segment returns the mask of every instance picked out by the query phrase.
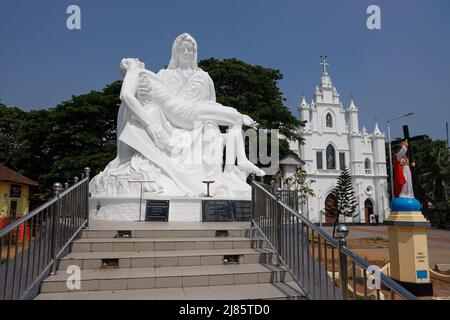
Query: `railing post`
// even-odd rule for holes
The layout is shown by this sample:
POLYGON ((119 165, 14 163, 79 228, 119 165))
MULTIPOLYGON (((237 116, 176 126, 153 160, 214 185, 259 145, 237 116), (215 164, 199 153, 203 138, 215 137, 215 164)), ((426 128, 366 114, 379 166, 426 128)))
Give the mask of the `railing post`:
MULTIPOLYGON (((57 263, 58 244, 58 240, 60 213, 60 202, 59 200, 55 202, 55 212, 53 213, 52 228, 52 234, 51 251, 53 263, 52 261, 52 267, 50 275, 56 275, 57 263)), ((58 183, 54 183, 53 188, 54 194, 57 199, 59 199, 59 195, 63 188, 61 183, 56 182, 58 183)))
POLYGON ((277 200, 276 205, 275 203, 276 217, 276 221, 277 227, 276 225, 277 235, 277 243, 278 241, 277 250, 278 250, 277 261, 278 266, 281 266, 281 257, 283 248, 282 243, 283 245, 282 236, 282 227, 283 229, 282 222, 282 216, 281 207, 277 201, 281 201, 281 188, 277 188, 275 192, 277 200))
POLYGON ((251 220, 251 228, 250 226, 251 237, 255 236, 254 235, 255 225, 254 219, 255 221, 255 208, 256 194, 255 196, 256 191, 254 185, 256 174, 257 173, 253 172, 250 175, 251 195, 251 215, 252 213, 251 220))
POLYGON ((86 191, 85 198, 86 196, 86 200, 84 204, 85 214, 86 215, 85 217, 87 221, 86 224, 85 229, 88 229, 89 227, 89 194, 90 196, 89 189, 89 183, 90 173, 91 169, 89 167, 85 167, 84 170, 84 174, 87 179, 86 191))
POLYGON ((338 240, 339 262, 339 272, 340 282, 341 300, 348 300, 348 286, 347 265, 347 255, 342 252, 342 248, 346 245, 346 238, 349 232, 348 227, 344 224, 340 224, 336 226, 335 236, 338 240))

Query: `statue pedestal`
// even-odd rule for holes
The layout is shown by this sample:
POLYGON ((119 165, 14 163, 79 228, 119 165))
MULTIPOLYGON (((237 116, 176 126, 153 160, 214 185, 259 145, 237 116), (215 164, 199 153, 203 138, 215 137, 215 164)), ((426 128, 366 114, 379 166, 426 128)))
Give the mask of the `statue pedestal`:
POLYGON ((429 271, 428 247, 426 231, 430 224, 424 217, 420 211, 416 211, 418 201, 415 199, 398 198, 393 201, 391 214, 385 222, 388 226, 391 277, 408 290, 417 296, 428 296, 433 294, 429 271), (415 211, 396 211, 399 210, 408 210, 412 209, 415 211))
POLYGON ((251 200, 247 198, 238 199, 234 198, 214 197, 176 197, 156 196, 147 197, 143 196, 141 200, 135 197, 92 197, 89 201, 90 222, 94 220, 99 222, 104 221, 148 221, 152 222, 157 220, 148 220, 151 209, 157 215, 166 215, 167 220, 162 219, 158 221, 197 222, 213 222, 250 221, 251 215, 251 200), (166 202, 166 206, 164 208, 164 202, 166 202))

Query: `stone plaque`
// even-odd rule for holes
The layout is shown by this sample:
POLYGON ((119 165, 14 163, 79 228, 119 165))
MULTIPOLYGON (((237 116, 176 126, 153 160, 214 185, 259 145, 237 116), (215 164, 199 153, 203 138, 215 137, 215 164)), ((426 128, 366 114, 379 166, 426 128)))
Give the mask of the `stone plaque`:
POLYGON ((241 201, 233 201, 234 213, 233 215, 234 221, 251 221, 252 217, 252 202, 243 200, 241 201))
POLYGON ((233 222, 233 208, 232 204, 230 200, 202 200, 202 222, 233 222))
POLYGON ((167 222, 169 217, 169 205, 170 201, 168 200, 147 200, 146 208, 145 221, 167 222))
POLYGON ((252 206, 251 201, 225 200, 202 200, 202 222, 221 222, 244 221, 251 221, 252 215, 252 206))

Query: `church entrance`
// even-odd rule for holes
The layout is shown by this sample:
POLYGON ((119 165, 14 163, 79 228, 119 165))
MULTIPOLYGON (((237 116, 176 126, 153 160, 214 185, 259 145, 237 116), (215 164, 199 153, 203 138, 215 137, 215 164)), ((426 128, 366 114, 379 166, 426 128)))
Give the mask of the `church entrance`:
POLYGON ((366 199, 365 203, 364 201, 365 213, 365 220, 366 224, 370 224, 375 223, 375 218, 373 215, 374 214, 374 210, 372 201, 370 199, 366 199), (371 221, 371 216, 373 216, 372 218, 372 220, 371 221))
POLYGON ((336 207, 336 199, 334 195, 330 194, 331 195, 328 195, 325 201, 325 223, 330 224, 334 224, 336 220, 336 216, 331 216, 327 214, 335 211, 336 207))

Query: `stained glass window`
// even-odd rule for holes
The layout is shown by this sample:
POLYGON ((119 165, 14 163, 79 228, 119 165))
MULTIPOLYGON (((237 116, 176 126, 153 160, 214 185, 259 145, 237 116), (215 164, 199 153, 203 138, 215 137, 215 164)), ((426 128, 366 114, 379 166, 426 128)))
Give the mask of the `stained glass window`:
POLYGON ((332 128, 333 126, 333 121, 332 116, 329 112, 326 116, 326 127, 332 128))
POLYGON ((327 169, 334 170, 336 169, 336 153, 334 147, 331 145, 329 145, 326 150, 326 157, 327 169))

